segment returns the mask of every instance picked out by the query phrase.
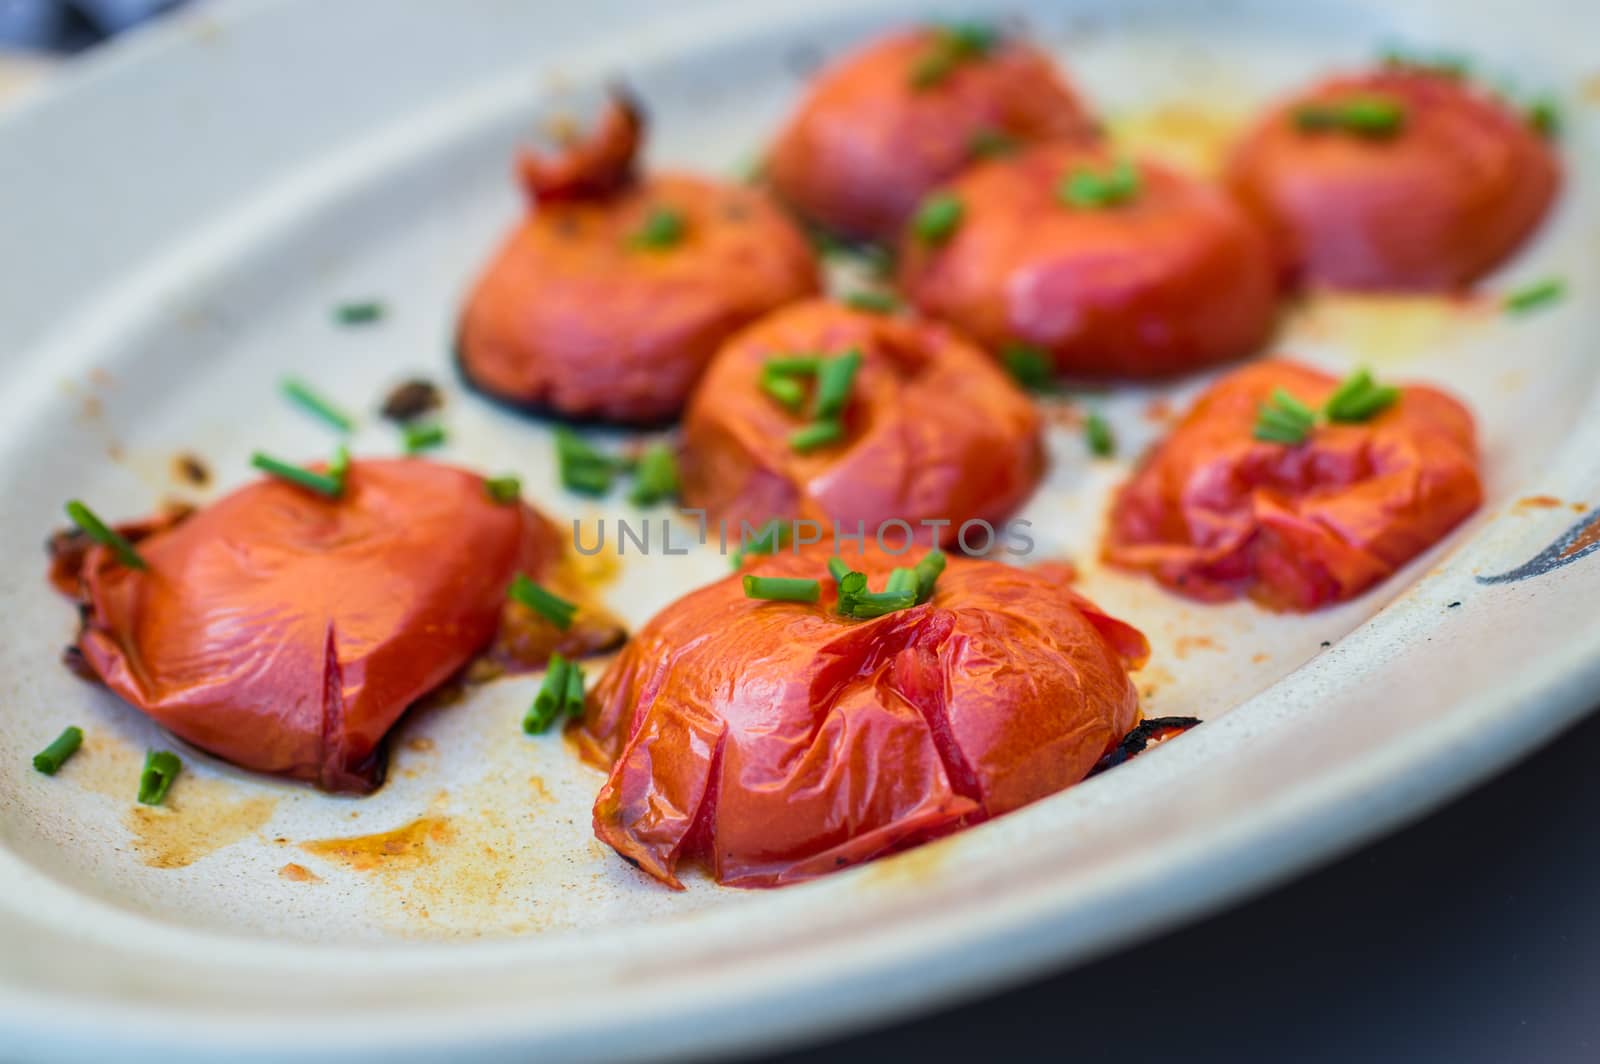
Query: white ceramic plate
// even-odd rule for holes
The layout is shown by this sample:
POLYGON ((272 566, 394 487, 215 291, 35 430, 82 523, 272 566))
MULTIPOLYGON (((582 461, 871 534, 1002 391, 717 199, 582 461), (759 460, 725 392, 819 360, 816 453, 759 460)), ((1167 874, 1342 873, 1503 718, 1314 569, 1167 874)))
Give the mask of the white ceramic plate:
MULTIPOLYGON (((1151 633, 1157 656, 1140 678, 1149 714, 1196 713, 1209 723, 1128 766, 969 833, 809 885, 774 892, 664 891, 591 840, 588 809, 598 781, 556 738, 524 739, 515 726, 534 681, 507 681, 403 725, 389 784, 375 797, 350 801, 250 777, 194 753, 167 810, 136 809, 132 785, 145 745, 166 741, 134 712, 56 665, 75 618, 44 584, 40 544, 72 494, 118 520, 147 512, 165 495, 205 498, 246 479, 249 450, 318 455, 330 440, 274 393, 280 374, 297 371, 347 403, 365 407, 413 370, 450 382, 448 459, 522 475, 533 499, 561 517, 629 516, 560 493, 545 430, 461 395, 447 369, 447 340, 463 288, 520 206, 508 175, 511 151, 557 94, 624 73, 651 105, 653 159, 727 173, 762 144, 813 64, 877 29, 926 15, 923 5, 834 1, 552 4, 282 0, 209 6, 101 54, 0 118, 0 526, 10 550, 0 570, 0 1046, 6 1054, 165 1059, 485 1057, 507 1052, 609 1058, 773 1044, 888 1017, 1087 955, 1239 897, 1417 814, 1520 755, 1600 700, 1600 560, 1583 560, 1600 499, 1595 148, 1600 7, 1576 3, 1214 3, 1018 4, 1127 141, 1205 170, 1240 119, 1275 92, 1394 40, 1473 52, 1490 76, 1564 99, 1569 183, 1556 218, 1487 288, 1562 274, 1573 297, 1525 320, 1430 300, 1321 300, 1291 315, 1278 348, 1339 370, 1361 363, 1453 387, 1480 415, 1490 502, 1443 546, 1358 603, 1299 619, 1187 604, 1091 564, 1102 504, 1125 465, 1089 462, 1074 431, 1052 432, 1053 471, 1028 510, 1044 554, 1085 561, 1087 593, 1151 633), (34 774, 27 759, 69 722, 86 727, 87 748, 56 778, 34 774), (304 843, 406 829, 390 859, 362 859, 304 843), (334 303, 379 297, 389 316, 362 330, 331 325, 334 303), (184 489, 170 471, 177 452, 197 452, 218 474, 210 493, 184 489), (1531 558, 1568 535, 1523 578, 1483 583, 1531 558)), ((633 624, 726 566, 706 553, 623 559, 606 597, 633 624)), ((1159 433, 1159 399, 1182 403, 1203 381, 1108 402, 1127 456, 1159 433)), ((396 440, 368 415, 360 451, 393 452, 396 440)))

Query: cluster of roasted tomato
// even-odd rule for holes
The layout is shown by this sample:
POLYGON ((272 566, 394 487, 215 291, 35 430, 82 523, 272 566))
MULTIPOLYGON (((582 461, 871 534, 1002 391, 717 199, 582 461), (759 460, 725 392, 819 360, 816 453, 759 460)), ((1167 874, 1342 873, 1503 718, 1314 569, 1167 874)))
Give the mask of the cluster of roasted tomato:
MULTIPOLYGON (((736 525, 800 519, 872 526, 891 518, 950 531, 971 519, 1002 520, 1031 495, 1045 466, 1039 413, 1015 377, 1152 378, 1255 354, 1268 342, 1282 298, 1299 286, 1438 291, 1464 286, 1503 260, 1535 227, 1556 193, 1560 167, 1546 139, 1514 110, 1456 73, 1406 63, 1324 81, 1269 111, 1239 143, 1221 184, 1120 153, 1048 57, 1023 39, 976 26, 937 26, 890 36, 824 70, 771 146, 755 184, 640 170, 643 113, 621 94, 589 135, 518 163, 531 208, 478 281, 460 318, 455 359, 475 391, 546 416, 638 426, 683 421, 675 481, 683 503, 736 525), (892 247, 897 304, 826 299, 809 228, 892 247)), ((596 834, 648 874, 675 886, 680 860, 701 862, 723 883, 772 886, 827 873, 1003 813, 1080 781, 1141 725, 1130 673, 1149 652, 1143 636, 1070 590, 1065 572, 957 556, 920 577, 871 549, 828 578, 828 550, 753 554, 737 574, 676 601, 630 639, 591 692, 563 658, 553 703, 579 712, 572 730, 585 756, 609 772, 593 809, 596 834)), ((611 648, 622 636, 598 618, 532 610, 507 587, 556 580, 564 547, 543 517, 492 481, 421 459, 352 462, 330 494, 269 477, 192 514, 124 528, 122 540, 61 539, 53 576, 83 607, 72 662, 189 742, 248 768, 302 778, 330 790, 369 790, 382 779, 382 738, 407 707, 489 655, 501 669, 611 648)), ((1447 394, 1269 360, 1224 375, 1122 485, 1110 512, 1104 558, 1201 600, 1249 596, 1273 608, 1306 610, 1357 596, 1438 540, 1481 502, 1472 415, 1447 394)))

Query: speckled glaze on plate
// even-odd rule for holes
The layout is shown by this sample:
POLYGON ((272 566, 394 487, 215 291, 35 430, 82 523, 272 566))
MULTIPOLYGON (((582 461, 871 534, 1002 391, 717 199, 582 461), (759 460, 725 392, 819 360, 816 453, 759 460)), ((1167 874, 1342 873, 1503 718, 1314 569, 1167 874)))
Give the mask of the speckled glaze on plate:
MULTIPOLYGON (((584 503, 558 490, 548 430, 462 393, 450 372, 448 343, 463 290, 520 205, 509 174, 512 148, 559 95, 624 73, 653 109, 652 158, 730 174, 768 136, 814 65, 874 31, 926 14, 911 3, 594 0, 580 7, 473 1, 277 0, 203 7, 95 58, 0 117, 0 492, 4 492, 0 730, 0 1032, 7 1055, 137 1059, 350 1059, 625 1058, 775 1044, 905 1013, 1103 950, 1261 888, 1426 809, 1518 756, 1600 701, 1600 410, 1595 353, 1600 205, 1596 205, 1600 8, 1566 3, 1171 2, 962 5, 963 12, 1026 15, 1126 143, 1206 173, 1239 123, 1272 94, 1393 40, 1474 53, 1492 78, 1558 94, 1567 110, 1565 198, 1535 241, 1482 286, 1486 294, 1559 273, 1572 293, 1559 307, 1512 319, 1487 300, 1317 299, 1288 310, 1276 349, 1336 370, 1368 362, 1385 375, 1445 383, 1474 406, 1482 432, 1490 501, 1440 547, 1358 602, 1303 618, 1186 603, 1092 562, 1107 491, 1205 379, 1106 397, 1122 458, 1090 461, 1070 407, 1050 407, 1049 478, 1027 508, 1041 556, 1077 559, 1088 595, 1149 632, 1156 654, 1139 679, 1148 714, 1198 714, 1207 724, 1125 767, 968 833, 818 882, 776 892, 723 891, 699 878, 674 895, 627 867, 589 835, 589 806, 599 781, 556 737, 525 739, 516 726, 537 679, 505 681, 407 719, 396 738, 390 784, 372 798, 343 800, 248 776, 194 752, 166 809, 136 808, 133 783, 146 745, 169 742, 131 710, 56 665, 75 618, 44 582, 41 544, 71 494, 115 519, 146 513, 167 495, 206 500, 247 478, 250 450, 317 456, 330 437, 274 394, 277 378, 292 371, 364 412, 357 453, 395 453, 399 441, 371 412, 387 387, 414 372, 448 383, 449 461, 521 474, 531 499, 562 519, 636 518, 622 503, 584 503), (69 722, 86 728, 86 747, 55 779, 33 773, 27 759, 69 722), (363 329, 332 324, 335 303, 380 298, 389 313, 363 329), (175 474, 176 455, 198 455, 213 475, 203 488, 175 474)), ((727 569, 714 551, 604 558, 591 573, 607 603, 632 624, 727 569)))

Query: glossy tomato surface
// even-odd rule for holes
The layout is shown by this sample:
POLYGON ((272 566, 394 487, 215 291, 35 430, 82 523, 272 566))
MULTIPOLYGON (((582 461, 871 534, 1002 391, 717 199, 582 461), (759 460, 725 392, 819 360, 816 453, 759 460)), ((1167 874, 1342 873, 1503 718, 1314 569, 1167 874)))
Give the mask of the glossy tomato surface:
POLYGON ((1309 284, 1355 290, 1441 290, 1464 286, 1498 265, 1526 239, 1547 212, 1560 184, 1560 163, 1551 146, 1520 114, 1463 78, 1406 67, 1391 67, 1376 72, 1332 78, 1270 110, 1239 147, 1230 166, 1229 184, 1241 202, 1259 218, 1272 239, 1280 266, 1290 277, 1309 284), (1367 136, 1336 129, 1306 129, 1298 118, 1309 107, 1334 107, 1373 98, 1399 107, 1401 121, 1392 135, 1367 136))
POLYGON ((1365 423, 1319 425, 1304 444, 1286 445, 1252 438, 1260 407, 1279 389, 1318 409, 1339 384, 1335 377, 1292 362, 1270 361, 1235 371, 1205 393, 1168 437, 1144 461, 1115 497, 1104 555, 1113 564, 1149 572, 1168 587, 1198 599, 1219 601, 1246 595, 1274 609, 1308 610, 1351 598, 1394 573, 1404 563, 1431 546, 1478 507, 1482 498, 1473 418, 1458 401, 1428 386, 1406 386, 1397 402, 1365 423))
POLYGON ((1265 342, 1274 323, 1278 286, 1267 242, 1253 221, 1220 189, 1156 164, 1137 165, 1101 149, 1051 145, 975 167, 936 193, 960 204, 960 222, 949 235, 934 241, 912 228, 902 239, 899 276, 903 288, 923 312, 951 322, 992 350, 1021 343, 1047 354, 1061 374, 1132 378, 1170 375, 1250 354, 1265 342), (1068 202, 1062 190, 1080 174, 1109 178, 1128 167, 1137 175, 1137 185, 1128 197, 1098 206, 1068 202))
MULTIPOLYGON (((817 603, 765 602, 745 597, 738 573, 667 606, 626 647, 591 695, 577 736, 586 755, 610 770, 593 808, 596 835, 641 869, 676 888, 682 861, 705 863, 719 883, 749 887, 777 886, 826 874, 1005 813, 1078 782, 1138 721, 1138 698, 1127 671, 1143 662, 1149 650, 1140 632, 1101 613, 1050 573, 952 556, 928 603, 868 621, 838 617, 825 551, 767 557, 747 565, 746 574, 820 578, 823 590, 817 603)), ((917 558, 845 552, 845 559, 881 589, 892 567, 917 558)))

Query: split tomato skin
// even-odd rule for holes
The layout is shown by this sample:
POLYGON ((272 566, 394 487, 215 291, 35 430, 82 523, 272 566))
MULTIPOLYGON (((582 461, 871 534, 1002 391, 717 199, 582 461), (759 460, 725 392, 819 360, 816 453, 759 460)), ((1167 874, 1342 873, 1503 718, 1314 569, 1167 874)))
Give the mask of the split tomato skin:
POLYGON ((276 479, 256 481, 137 541, 148 570, 124 568, 104 546, 83 554, 77 589, 85 612, 77 646, 84 662, 107 687, 188 743, 247 769, 305 780, 325 790, 364 793, 382 782, 382 738, 410 704, 442 685, 490 643, 499 628, 508 585, 519 571, 536 579, 561 553, 559 534, 548 522, 522 503, 497 504, 478 475, 421 459, 359 461, 350 465, 342 498, 332 500, 276 479))
POLYGON ((1208 390, 1119 490, 1111 510, 1103 556, 1111 564, 1148 573, 1173 590, 1203 601, 1227 601, 1244 595, 1273 610, 1308 611, 1352 598, 1382 581, 1431 546, 1479 507, 1483 497, 1473 416, 1460 402, 1433 387, 1404 386, 1398 401, 1365 423, 1319 425, 1304 443, 1292 445, 1256 440, 1252 434, 1261 407, 1278 388, 1319 409, 1339 384, 1335 377, 1289 361, 1267 361, 1237 370, 1208 390))
MULTIPOLYGON (((1003 814, 1077 783, 1138 722, 1138 696, 1127 672, 1144 662, 1149 646, 1137 630, 1107 616, 1049 574, 953 555, 929 602, 873 620, 839 618, 826 551, 764 557, 743 570, 756 575, 821 578, 819 603, 768 602, 745 598, 738 573, 672 603, 638 633, 597 685, 575 734, 585 757, 610 771, 594 805, 595 835, 645 872, 677 889, 681 862, 701 862, 725 886, 775 887, 827 874, 1003 814)), ((880 588, 892 569, 921 557, 870 550, 844 558, 880 588)))
POLYGON ((1533 233, 1551 206, 1561 183, 1561 163, 1551 144, 1518 113, 1461 77, 1407 67, 1332 77, 1272 108, 1240 143, 1229 166, 1228 183, 1236 197, 1260 221, 1271 240, 1280 270, 1293 283, 1347 290, 1384 291, 1448 291, 1469 285, 1505 260, 1533 233), (1399 105, 1404 115, 1392 136, 1363 136, 1344 131, 1300 129, 1295 116, 1303 107, 1332 105, 1376 97, 1399 105))

